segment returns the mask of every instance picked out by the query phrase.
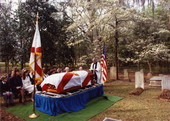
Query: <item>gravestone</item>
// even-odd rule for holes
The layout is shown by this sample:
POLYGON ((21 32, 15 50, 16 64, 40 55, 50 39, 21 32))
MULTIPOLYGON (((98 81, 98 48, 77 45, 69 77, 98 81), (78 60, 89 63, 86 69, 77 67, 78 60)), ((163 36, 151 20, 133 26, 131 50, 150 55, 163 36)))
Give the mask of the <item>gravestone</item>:
POLYGON ((124 80, 126 80, 130 81, 129 76, 128 70, 126 69, 124 69, 124 80))
POLYGON ((162 89, 163 90, 165 89, 170 90, 170 75, 163 75, 162 78, 162 83, 161 81, 162 89))
POLYGON ((154 77, 150 78, 150 82, 149 86, 153 86, 160 87, 161 86, 162 76, 152 76, 154 77))
POLYGON ((144 90, 144 76, 143 72, 139 71, 137 72, 135 72, 135 88, 143 88, 144 90))
POLYGON ((116 67, 112 66, 111 68, 110 66, 110 79, 112 80, 116 80, 116 67))
POLYGON ((151 76, 152 78, 152 73, 149 72, 146 77, 147 80, 150 80, 151 76))

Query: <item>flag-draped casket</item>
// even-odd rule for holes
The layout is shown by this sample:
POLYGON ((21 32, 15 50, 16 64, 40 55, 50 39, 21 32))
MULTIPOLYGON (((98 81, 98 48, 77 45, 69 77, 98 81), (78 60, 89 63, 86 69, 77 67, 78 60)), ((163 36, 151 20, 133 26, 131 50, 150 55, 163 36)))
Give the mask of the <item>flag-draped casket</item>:
POLYGON ((93 76, 94 75, 90 72, 84 71, 72 71, 74 72, 60 73, 59 73, 51 75, 44 79, 45 80, 41 83, 42 91, 46 91, 58 93, 62 93, 73 90, 81 88, 92 84, 93 76))

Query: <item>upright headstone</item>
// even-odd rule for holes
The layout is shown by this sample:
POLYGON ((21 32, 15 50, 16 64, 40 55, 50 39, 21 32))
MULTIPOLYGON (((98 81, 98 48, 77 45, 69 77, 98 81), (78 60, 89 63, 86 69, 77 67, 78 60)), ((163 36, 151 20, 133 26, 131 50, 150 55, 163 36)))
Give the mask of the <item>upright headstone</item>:
POLYGON ((162 91, 163 90, 165 89, 170 90, 170 75, 164 75, 163 74, 161 83, 162 87, 162 91))
POLYGON ((144 70, 142 69, 139 71, 143 74, 144 82, 146 82, 146 80, 144 74, 144 70))
POLYGON ((111 80, 115 80, 116 78, 116 67, 112 66, 111 68, 110 66, 110 78, 111 80))
POLYGON ((135 88, 143 88, 144 90, 144 75, 140 70, 139 72, 135 72, 135 88))
POLYGON ((151 76, 152 78, 152 73, 149 72, 146 77, 147 80, 150 80, 151 76))
POLYGON ((126 80, 130 81, 129 74, 127 69, 124 69, 124 80, 126 80))

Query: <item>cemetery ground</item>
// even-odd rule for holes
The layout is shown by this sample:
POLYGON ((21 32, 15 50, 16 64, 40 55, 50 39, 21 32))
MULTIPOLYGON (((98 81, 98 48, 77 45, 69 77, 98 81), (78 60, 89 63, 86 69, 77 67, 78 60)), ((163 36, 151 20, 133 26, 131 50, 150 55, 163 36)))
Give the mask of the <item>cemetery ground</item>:
MULTIPOLYGON (((101 121, 106 117, 115 119, 119 119, 123 121, 170 121, 170 101, 161 100, 160 101, 158 97, 161 92, 161 87, 153 88, 155 87, 149 87, 149 82, 145 82, 145 88, 144 92, 140 95, 139 96, 129 95, 129 92, 134 89, 135 82, 134 81, 134 74, 131 78, 131 82, 123 80, 113 81, 108 81, 105 85, 104 90, 106 94, 110 94, 110 95, 123 97, 123 99, 119 101, 99 114, 88 120, 91 121, 101 121)), ((1 116, 1 121, 9 121, 7 120, 16 121, 23 121, 25 120, 12 114, 6 111, 4 106, 1 106, 0 110, 1 116)), ((19 105, 23 105, 18 103, 18 99, 15 100, 16 104, 15 106, 19 105)), ((1 96, 1 98, 1 105, 3 101, 1 96)), ((29 99, 27 99, 27 104, 29 101, 29 99)))

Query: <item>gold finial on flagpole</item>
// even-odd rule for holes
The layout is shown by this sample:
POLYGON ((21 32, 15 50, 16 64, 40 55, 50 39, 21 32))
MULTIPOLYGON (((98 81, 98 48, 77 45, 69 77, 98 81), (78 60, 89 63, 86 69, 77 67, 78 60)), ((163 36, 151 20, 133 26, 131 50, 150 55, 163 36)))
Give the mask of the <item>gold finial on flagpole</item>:
POLYGON ((36 19, 36 23, 38 23, 39 13, 37 11, 36 19))

